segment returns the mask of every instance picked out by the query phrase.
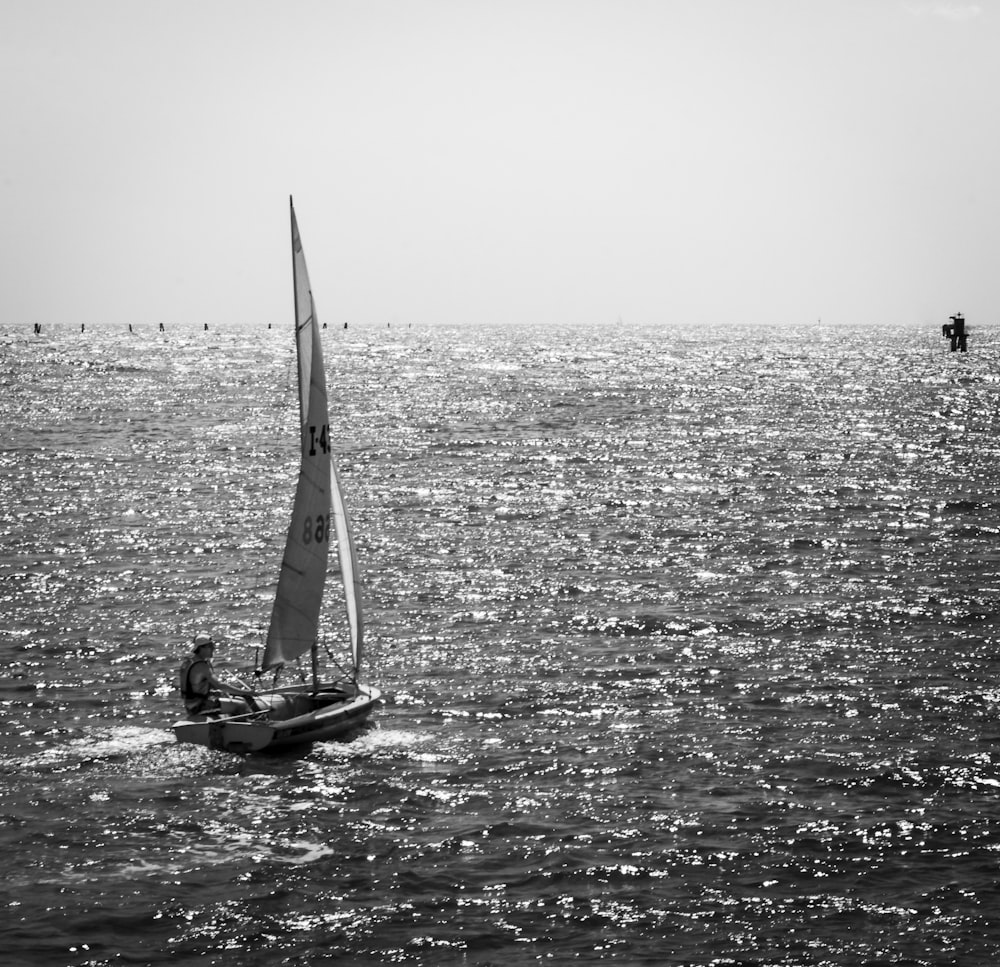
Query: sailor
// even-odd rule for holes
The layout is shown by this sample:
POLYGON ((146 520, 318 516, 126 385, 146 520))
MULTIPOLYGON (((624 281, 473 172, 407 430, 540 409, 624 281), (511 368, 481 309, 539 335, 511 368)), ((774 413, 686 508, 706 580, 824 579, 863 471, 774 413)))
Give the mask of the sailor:
POLYGON ((237 686, 226 684, 215 677, 211 660, 214 653, 214 641, 209 633, 202 631, 195 635, 193 653, 184 660, 179 671, 179 687, 187 712, 192 715, 203 714, 207 712, 220 710, 222 707, 221 694, 238 696, 246 700, 249 706, 252 702, 252 694, 245 685, 237 686))

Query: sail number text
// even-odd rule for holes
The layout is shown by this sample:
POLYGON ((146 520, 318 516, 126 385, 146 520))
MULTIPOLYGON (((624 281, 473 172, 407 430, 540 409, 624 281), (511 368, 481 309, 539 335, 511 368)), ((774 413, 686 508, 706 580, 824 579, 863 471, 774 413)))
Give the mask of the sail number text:
POLYGON ((307 545, 314 543, 321 544, 329 539, 329 518, 322 515, 317 515, 316 519, 308 516, 304 520, 302 536, 302 542, 307 545))
POLYGON ((317 452, 317 444, 322 454, 328 454, 330 450, 328 431, 328 424, 324 424, 319 429, 319 435, 317 439, 317 427, 313 426, 309 426, 310 440, 310 445, 309 456, 315 456, 317 452))
MULTIPOLYGON (((307 545, 312 544, 321 544, 329 540, 329 516, 318 515, 314 518, 308 515, 303 521, 302 542, 307 545)), ((318 427, 309 425, 309 456, 315 456, 318 450, 325 455, 330 453, 329 432, 328 423, 318 427)))

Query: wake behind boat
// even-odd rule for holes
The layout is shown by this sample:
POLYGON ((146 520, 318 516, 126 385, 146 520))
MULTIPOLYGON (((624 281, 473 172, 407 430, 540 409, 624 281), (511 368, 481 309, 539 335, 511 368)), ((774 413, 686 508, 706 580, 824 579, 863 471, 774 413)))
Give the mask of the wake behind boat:
MULTIPOLYGON (((287 663, 311 652, 312 683, 258 690, 247 702, 222 701, 220 708, 192 715, 172 726, 178 740, 236 753, 264 751, 338 737, 365 723, 381 694, 377 688, 358 682, 362 660, 363 627, 358 568, 349 518, 343 499, 330 439, 327 392, 318 324, 294 209, 290 198, 295 320, 300 412, 300 468, 286 545, 259 676, 270 669, 279 673, 287 663), (322 682, 318 675, 320 614, 326 578, 331 537, 336 540, 350 632, 349 671, 341 677, 322 682)), ((187 678, 183 675, 180 689, 185 690, 187 678)))

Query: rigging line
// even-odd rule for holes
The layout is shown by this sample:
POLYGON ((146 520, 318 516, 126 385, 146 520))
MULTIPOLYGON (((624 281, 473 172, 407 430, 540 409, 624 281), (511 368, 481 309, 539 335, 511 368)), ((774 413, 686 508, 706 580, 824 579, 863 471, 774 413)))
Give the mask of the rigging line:
POLYGON ((347 678, 351 680, 356 680, 356 678, 352 678, 352 675, 342 666, 326 641, 324 641, 323 644, 328 658, 337 669, 347 678))

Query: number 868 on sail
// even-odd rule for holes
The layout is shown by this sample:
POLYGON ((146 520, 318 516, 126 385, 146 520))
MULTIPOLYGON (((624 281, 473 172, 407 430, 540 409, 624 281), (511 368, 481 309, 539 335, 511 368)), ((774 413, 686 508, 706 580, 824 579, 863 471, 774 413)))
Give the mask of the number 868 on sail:
POLYGON ((329 536, 329 519, 319 514, 315 519, 315 524, 313 518, 308 516, 304 520, 302 539, 304 544, 309 544, 314 542, 320 544, 328 540, 329 536))

